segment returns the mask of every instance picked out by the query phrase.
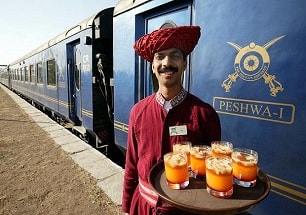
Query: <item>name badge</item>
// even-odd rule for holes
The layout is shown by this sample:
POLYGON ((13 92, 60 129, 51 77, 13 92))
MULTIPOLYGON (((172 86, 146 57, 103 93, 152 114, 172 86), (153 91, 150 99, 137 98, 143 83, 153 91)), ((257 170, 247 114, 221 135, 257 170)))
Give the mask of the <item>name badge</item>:
POLYGON ((187 135, 187 126, 185 125, 181 125, 183 126, 170 126, 169 129, 170 136, 176 136, 183 135, 187 135))

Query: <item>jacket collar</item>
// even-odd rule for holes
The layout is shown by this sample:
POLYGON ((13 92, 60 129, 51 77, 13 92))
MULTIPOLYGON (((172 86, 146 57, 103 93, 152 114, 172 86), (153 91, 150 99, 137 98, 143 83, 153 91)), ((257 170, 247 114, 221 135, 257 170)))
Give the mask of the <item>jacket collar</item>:
MULTIPOLYGON (((169 101, 170 105, 169 109, 173 108, 174 107, 179 105, 187 96, 187 92, 183 87, 180 92, 172 99, 169 101)), ((165 99, 162 94, 158 91, 155 96, 156 100, 158 103, 159 104, 163 107, 165 107, 166 100, 165 99)))

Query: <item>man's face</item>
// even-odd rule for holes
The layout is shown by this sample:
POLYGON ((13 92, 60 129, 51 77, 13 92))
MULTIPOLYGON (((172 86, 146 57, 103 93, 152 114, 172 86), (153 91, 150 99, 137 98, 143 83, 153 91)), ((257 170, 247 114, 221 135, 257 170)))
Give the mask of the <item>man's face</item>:
POLYGON ((165 50, 163 50, 155 53, 153 58, 152 67, 153 72, 156 76, 158 80, 160 86, 169 87, 173 87, 179 85, 181 85, 181 76, 184 71, 185 71, 187 63, 186 58, 185 60, 183 54, 179 49, 173 48, 165 50))

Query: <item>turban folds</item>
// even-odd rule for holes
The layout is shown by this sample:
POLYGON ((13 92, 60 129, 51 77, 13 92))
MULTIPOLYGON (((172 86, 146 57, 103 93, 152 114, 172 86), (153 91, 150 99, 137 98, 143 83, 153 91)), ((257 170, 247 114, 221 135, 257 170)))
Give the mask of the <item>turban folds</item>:
POLYGON ((154 53, 164 50, 172 48, 177 48, 181 50, 186 56, 190 54, 198 42, 200 35, 200 26, 180 26, 176 27, 173 27, 156 30, 151 33, 145 35, 135 42, 134 48, 138 55, 142 57, 151 63, 153 60, 154 53))

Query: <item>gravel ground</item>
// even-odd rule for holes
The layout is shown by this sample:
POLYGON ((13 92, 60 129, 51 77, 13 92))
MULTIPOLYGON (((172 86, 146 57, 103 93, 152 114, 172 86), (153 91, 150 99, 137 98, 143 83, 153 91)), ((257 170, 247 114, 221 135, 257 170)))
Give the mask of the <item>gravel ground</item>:
POLYGON ((110 215, 122 214, 120 205, 116 205, 112 201, 97 185, 97 181, 87 172, 78 166, 45 132, 33 121, 29 117, 0 87, 0 190, 0 215, 19 214, 25 215, 46 214, 84 214, 93 215, 97 214, 110 215))

